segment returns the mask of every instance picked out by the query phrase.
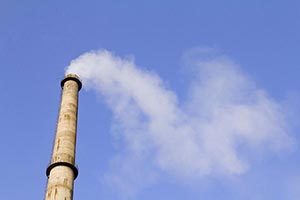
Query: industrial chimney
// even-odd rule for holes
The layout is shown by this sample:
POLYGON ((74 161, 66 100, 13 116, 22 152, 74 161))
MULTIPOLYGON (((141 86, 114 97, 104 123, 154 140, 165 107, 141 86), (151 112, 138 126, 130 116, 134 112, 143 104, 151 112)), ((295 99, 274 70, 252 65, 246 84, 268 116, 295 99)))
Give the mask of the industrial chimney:
POLYGON ((61 82, 62 92, 60 108, 58 119, 54 146, 53 149, 51 162, 46 171, 48 178, 47 188, 45 196, 45 200, 73 200, 73 183, 76 178, 78 174, 78 170, 75 165, 76 132, 77 126, 78 97, 78 93, 81 88, 82 84, 77 75, 73 74, 68 74, 61 82))

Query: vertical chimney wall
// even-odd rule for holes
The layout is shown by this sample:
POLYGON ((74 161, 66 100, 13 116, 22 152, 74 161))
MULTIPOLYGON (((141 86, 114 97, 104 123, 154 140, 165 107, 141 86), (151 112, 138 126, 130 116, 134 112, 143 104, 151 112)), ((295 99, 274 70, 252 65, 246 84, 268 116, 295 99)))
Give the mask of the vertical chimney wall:
POLYGON ((79 173, 75 165, 76 135, 77 123, 78 101, 78 93, 82 86, 78 76, 72 74, 68 74, 61 82, 62 92, 60 108, 57 124, 56 134, 55 139, 52 155, 51 162, 47 169, 46 173, 48 177, 48 181, 46 193, 45 200, 73 200, 73 183, 79 173))

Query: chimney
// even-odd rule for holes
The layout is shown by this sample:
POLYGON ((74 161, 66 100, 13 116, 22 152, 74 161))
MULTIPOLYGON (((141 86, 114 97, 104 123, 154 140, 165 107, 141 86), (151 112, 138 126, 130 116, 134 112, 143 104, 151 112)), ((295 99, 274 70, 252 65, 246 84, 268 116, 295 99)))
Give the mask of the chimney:
POLYGON ((74 74, 68 74, 61 82, 62 91, 60 109, 57 123, 57 127, 56 132, 55 141, 52 154, 51 162, 46 171, 48 178, 47 188, 45 196, 45 200, 73 200, 73 183, 78 175, 78 170, 75 164, 76 133, 77 125, 78 99, 78 93, 82 86, 81 82, 78 76, 74 74))

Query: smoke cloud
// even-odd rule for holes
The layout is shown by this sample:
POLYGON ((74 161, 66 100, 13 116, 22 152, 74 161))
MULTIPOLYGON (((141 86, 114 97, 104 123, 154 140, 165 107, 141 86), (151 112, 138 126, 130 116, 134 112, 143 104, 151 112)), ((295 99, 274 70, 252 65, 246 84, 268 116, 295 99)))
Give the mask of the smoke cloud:
POLYGON ((235 63, 227 57, 222 55, 213 55, 204 51, 185 55, 186 65, 192 66, 194 73, 190 86, 187 90, 187 100, 183 101, 178 98, 175 92, 168 88, 157 74, 136 66, 133 60, 128 58, 122 58, 106 50, 99 50, 86 53, 72 61, 66 72, 79 75, 85 88, 90 88, 102 95, 113 114, 115 120, 112 125, 115 134, 122 139, 122 149, 119 155, 112 159, 112 167, 106 177, 111 183, 119 186, 128 192, 134 192, 134 185, 138 185, 141 180, 151 182, 155 180, 159 174, 163 173, 178 178, 186 180, 195 179, 207 176, 232 175, 244 174, 251 166, 251 156, 278 152, 291 145, 292 139, 287 135, 288 126, 281 104, 273 99, 262 89, 255 85, 253 81, 243 73, 235 63))

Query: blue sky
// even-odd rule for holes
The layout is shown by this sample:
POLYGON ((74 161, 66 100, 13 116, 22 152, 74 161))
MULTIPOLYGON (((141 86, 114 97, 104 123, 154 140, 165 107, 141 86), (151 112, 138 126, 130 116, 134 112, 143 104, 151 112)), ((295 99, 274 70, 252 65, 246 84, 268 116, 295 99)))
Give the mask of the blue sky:
POLYGON ((293 0, 240 1, 236 0, 186 1, 139 1, 135 0, 77 1, 27 1, 1 0, 0 5, 0 61, 2 96, 0 100, 1 121, 0 132, 2 136, 0 147, 2 162, 0 169, 0 199, 43 199, 46 183, 45 169, 50 159, 60 97, 59 83, 71 61, 84 53, 95 50, 82 59, 77 59, 71 69, 81 74, 86 87, 80 93, 77 153, 77 162, 79 166, 79 176, 75 183, 74 199, 191 199, 205 199, 294 200, 300 197, 299 117, 300 105, 300 63, 299 58, 300 2, 293 0), (203 142, 196 142, 195 135, 205 142, 225 149, 218 151, 199 150, 201 157, 195 152, 202 148, 203 142), (225 138, 232 138, 230 145, 205 135, 222 134, 224 129, 225 138), (221 153, 225 155, 237 155, 238 159, 226 164, 221 153), (105 66, 97 58, 110 64, 105 72, 117 71, 118 77, 112 73, 102 73, 105 66), (118 97, 122 100, 131 99, 121 111, 117 109, 121 102, 118 97), (166 129, 175 134, 167 135, 172 142, 162 140, 166 129), (115 82, 121 80, 116 86, 102 82, 108 77, 115 82), (147 97, 141 95, 146 87, 151 89, 147 97), (130 79, 137 81, 139 87, 127 83, 130 79), (153 95, 157 93, 161 104, 157 104, 153 95), (90 63, 90 67, 77 67, 86 62, 90 63), (139 148, 135 148, 132 141, 137 141, 139 148), (180 160, 183 154, 191 159, 180 160), (168 116, 176 116, 174 122, 168 116), (217 123, 205 123, 207 119, 217 123), (190 140, 179 137, 180 133, 190 140), (191 145, 197 150, 189 151, 191 145), (182 114, 189 120, 181 119, 182 114), (139 152, 145 153, 140 159, 139 152), (135 122, 146 126, 136 126, 135 122), (94 81, 100 84, 88 84, 94 81), (166 118, 160 119, 161 113, 166 118))

